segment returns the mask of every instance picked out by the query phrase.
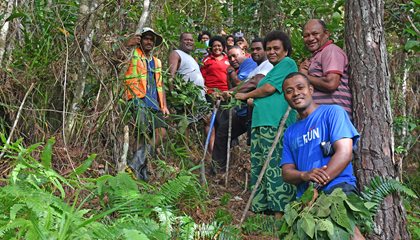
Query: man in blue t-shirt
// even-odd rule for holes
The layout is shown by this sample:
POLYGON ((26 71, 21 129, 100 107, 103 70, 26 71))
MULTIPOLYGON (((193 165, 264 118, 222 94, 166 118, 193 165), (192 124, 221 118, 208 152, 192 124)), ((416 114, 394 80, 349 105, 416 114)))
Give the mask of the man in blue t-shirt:
POLYGON ((298 186, 297 195, 299 198, 308 186, 308 182, 314 182, 318 185, 319 189, 327 193, 331 193, 336 188, 342 188, 345 193, 356 192, 356 179, 353 174, 353 168, 351 162, 353 149, 356 145, 359 138, 359 134, 351 122, 345 110, 337 105, 318 105, 313 101, 312 96, 314 89, 306 76, 301 73, 291 73, 286 78, 283 84, 283 88, 285 98, 291 107, 297 111, 300 117, 299 121, 289 127, 284 134, 284 143, 281 163, 284 181, 294 184, 298 186))

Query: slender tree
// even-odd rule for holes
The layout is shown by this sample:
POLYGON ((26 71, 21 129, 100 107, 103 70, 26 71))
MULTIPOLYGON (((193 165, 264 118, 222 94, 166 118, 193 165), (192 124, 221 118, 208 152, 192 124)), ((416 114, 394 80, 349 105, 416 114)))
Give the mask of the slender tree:
MULTIPOLYGON (((383 22, 384 4, 383 0, 361 0, 357 1, 349 0, 346 4, 346 13, 345 17, 346 27, 346 43, 351 69, 351 85, 353 93, 354 109, 354 122, 361 135, 359 147, 356 153, 355 169, 360 186, 364 186, 373 177, 379 175, 398 179, 398 171, 394 156, 394 145, 390 99, 390 77, 388 68, 387 51, 384 36, 383 22)), ((399 196, 391 195, 386 198, 376 217, 376 229, 369 239, 410 239, 406 226, 406 214, 399 196)))
POLYGON ((69 112, 70 114, 67 121, 66 130, 67 137, 71 138, 76 122, 76 114, 80 106, 85 90, 87 79, 87 74, 89 66, 89 60, 91 52, 93 37, 95 28, 96 16, 94 12, 98 6, 97 0, 92 0, 90 1, 84 0, 80 2, 79 13, 78 26, 75 30, 75 35, 78 36, 78 45, 76 45, 77 50, 79 58, 78 59, 78 63, 75 67, 72 80, 75 86, 73 90, 74 97, 71 102, 69 112))
POLYGON ((9 21, 6 21, 8 17, 12 14, 13 8, 13 0, 9 0, 7 1, 2 1, 0 4, 0 9, 3 15, 0 19, 0 67, 2 62, 4 54, 5 54, 6 50, 6 42, 9 29, 9 21))

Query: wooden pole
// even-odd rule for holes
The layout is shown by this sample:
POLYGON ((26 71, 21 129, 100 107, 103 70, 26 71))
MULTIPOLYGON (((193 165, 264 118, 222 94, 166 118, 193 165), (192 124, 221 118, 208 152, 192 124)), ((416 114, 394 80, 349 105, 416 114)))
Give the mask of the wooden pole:
POLYGON ((229 109, 229 121, 228 134, 227 151, 227 160, 226 167, 225 184, 226 189, 228 186, 228 177, 229 173, 230 155, 231 142, 232 126, 232 120, 233 108, 229 109))
POLYGON ((7 139, 3 149, 0 155, 0 159, 3 157, 7 149, 7 147, 10 142, 12 138, 12 136, 15 130, 21 114, 24 104, 30 92, 31 92, 35 85, 35 83, 32 83, 25 95, 18 110, 18 112, 9 135, 7 139))
POLYGON ((266 160, 260 173, 258 177, 257 181, 251 194, 249 198, 246 206, 244 210, 240 221, 240 225, 243 225, 242 224, 245 219, 250 206, 257 189, 261 182, 267 168, 269 164, 271 157, 278 142, 282 133, 291 108, 289 107, 284 115, 279 127, 278 131, 271 148, 266 158, 266 160))

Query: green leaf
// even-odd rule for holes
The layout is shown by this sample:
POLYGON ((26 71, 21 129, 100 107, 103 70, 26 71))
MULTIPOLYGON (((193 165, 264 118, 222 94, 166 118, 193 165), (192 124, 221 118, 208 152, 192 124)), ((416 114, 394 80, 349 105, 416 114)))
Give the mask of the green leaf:
POLYGON ((136 230, 131 230, 125 229, 123 230, 125 238, 125 239, 130 240, 149 240, 149 239, 145 234, 140 232, 136 230))
POLYGON ((295 236, 293 231, 291 231, 287 234, 289 235, 285 235, 287 236, 283 239, 286 240, 290 240, 294 239, 294 235, 295 236))
POLYGON ((283 221, 283 222, 280 229, 279 234, 283 234, 291 232, 290 231, 288 225, 286 221, 283 221))
POLYGON ((290 204, 288 204, 285 209, 285 213, 284 217, 286 221, 289 226, 292 226, 294 222, 298 216, 298 212, 293 208, 292 208, 290 204))
POLYGON ((363 212, 368 213, 369 211, 365 206, 363 201, 361 198, 354 194, 351 194, 347 196, 347 199, 345 199, 345 202, 349 208, 353 211, 359 212, 363 212))
POLYGON ((337 239, 344 240, 350 240, 350 239, 352 235, 349 233, 345 231, 345 230, 338 226, 337 226, 333 228, 333 234, 328 234, 329 238, 333 240, 337 239))
POLYGON ((314 236, 315 228, 315 220, 313 216, 310 214, 306 213, 302 215, 302 228, 307 235, 311 238, 315 237, 314 236))
POLYGON ((302 228, 303 230, 303 222, 304 222, 303 218, 300 218, 297 222, 297 229, 298 229, 297 233, 298 239, 303 239, 307 238, 307 236, 305 232, 306 231, 301 231, 302 228))
POLYGON ((179 132, 183 134, 185 133, 187 128, 189 124, 188 118, 187 115, 183 115, 178 125, 179 128, 179 132))
POLYGON ((309 203, 312 199, 314 195, 314 191, 313 184, 309 184, 309 186, 306 191, 305 191, 301 197, 301 199, 300 199, 304 204, 309 203))
POLYGON ((41 163, 45 168, 50 169, 51 167, 52 154, 53 146, 55 143, 56 142, 54 137, 48 139, 47 143, 43 150, 41 154, 41 163))
POLYGON ((91 154, 85 161, 70 174, 70 178, 71 177, 75 175, 79 175, 85 172, 91 165, 93 161, 96 157, 98 155, 94 154, 91 154))
POLYGON ((328 219, 322 219, 317 221, 316 226, 317 231, 326 231, 330 237, 331 236, 334 234, 334 226, 332 222, 328 219))
POLYGON ((10 220, 15 220, 16 216, 19 211, 25 207, 25 205, 23 204, 14 204, 10 209, 10 220))
POLYGON ((320 218, 323 218, 329 216, 331 212, 330 208, 332 203, 330 198, 326 195, 322 193, 321 194, 316 201, 316 205, 312 208, 314 213, 314 215, 320 218))
POLYGON ((408 41, 407 41, 404 47, 404 49, 408 51, 409 50, 413 49, 413 50, 418 47, 419 47, 420 43, 419 41, 415 40, 410 40, 408 41))
POLYGON ((375 207, 376 205, 377 207, 377 204, 373 202, 365 202, 364 205, 366 208, 370 210, 371 209, 375 207))
POLYGON ((340 202, 334 202, 331 209, 331 217, 336 223, 344 228, 350 233, 354 232, 347 214, 347 210, 346 209, 343 202, 342 201, 340 202))
POLYGON ((341 188, 337 188, 329 195, 333 201, 334 202, 338 202, 342 201, 347 198, 347 196, 343 191, 341 188))
POLYGON ((5 21, 7 21, 5 22, 10 21, 16 18, 25 18, 26 16, 24 13, 20 12, 14 12, 16 13, 12 13, 5 21))

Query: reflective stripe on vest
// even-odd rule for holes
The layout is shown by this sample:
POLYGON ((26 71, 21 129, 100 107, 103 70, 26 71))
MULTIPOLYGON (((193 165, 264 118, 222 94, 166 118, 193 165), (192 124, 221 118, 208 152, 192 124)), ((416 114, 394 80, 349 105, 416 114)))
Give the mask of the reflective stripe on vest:
MULTIPOLYGON (((146 58, 140 49, 136 48, 133 53, 132 59, 125 75, 125 91, 126 99, 129 100, 135 97, 140 98, 144 98, 146 94, 147 80, 148 73, 147 72, 147 65, 146 58)), ((165 108, 166 106, 162 100, 163 98, 163 82, 161 74, 162 69, 161 61, 155 57, 153 57, 155 64, 155 69, 154 69, 156 85, 158 95, 158 99, 160 104, 161 109, 165 108)))

